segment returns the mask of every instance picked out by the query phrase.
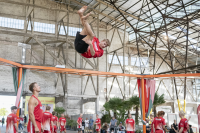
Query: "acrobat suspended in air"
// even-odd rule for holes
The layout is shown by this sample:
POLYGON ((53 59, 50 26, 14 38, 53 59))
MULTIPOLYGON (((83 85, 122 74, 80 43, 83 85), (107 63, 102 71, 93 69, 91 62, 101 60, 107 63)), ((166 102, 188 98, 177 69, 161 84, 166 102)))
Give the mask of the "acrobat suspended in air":
POLYGON ((76 13, 78 13, 81 19, 81 22, 84 28, 83 29, 81 32, 77 32, 74 44, 75 46, 76 51, 82 55, 83 57, 88 58, 92 58, 101 57, 103 54, 103 48, 110 46, 110 41, 107 39, 105 39, 100 42, 99 41, 97 37, 95 37, 95 35, 92 30, 87 20, 90 14, 89 12, 87 15, 83 16, 83 13, 86 11, 87 7, 88 6, 84 6, 76 13))

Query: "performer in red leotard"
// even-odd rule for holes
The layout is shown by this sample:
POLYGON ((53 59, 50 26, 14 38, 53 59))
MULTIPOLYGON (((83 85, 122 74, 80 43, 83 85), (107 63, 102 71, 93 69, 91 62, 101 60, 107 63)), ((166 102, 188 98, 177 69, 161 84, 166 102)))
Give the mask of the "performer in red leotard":
POLYGON ((158 113, 158 117, 155 117, 152 124, 153 129, 152 132, 156 131, 154 132, 156 133, 164 133, 166 122, 165 124, 165 119, 163 118, 165 114, 165 112, 163 111, 159 111, 158 113))
POLYGON ((100 133, 101 129, 101 121, 97 113, 96 116, 96 123, 95 121, 96 127, 96 132, 99 133, 100 133))
POLYGON ((53 127, 52 114, 50 112, 51 107, 50 106, 46 106, 46 110, 43 114, 42 124, 44 131, 43 133, 51 133, 51 130, 53 127))
POLYGON ((134 133, 135 131, 135 122, 132 118, 132 115, 130 114, 128 114, 128 119, 126 119, 126 129, 127 133, 134 133))
POLYGON ((12 106, 11 108, 11 112, 13 112, 7 116, 7 121, 6 119, 7 123, 6 128, 6 133, 14 133, 18 132, 17 121, 17 116, 16 115, 17 111, 17 107, 16 106, 12 106))
POLYGON ((59 127, 58 121, 58 117, 56 116, 55 115, 55 111, 52 112, 52 117, 51 121, 53 122, 53 127, 51 129, 52 133, 57 133, 57 127, 59 127))
MULTIPOLYGON (((176 133, 188 133, 189 126, 188 121, 190 121, 185 118, 185 113, 182 109, 180 112, 179 110, 179 116, 181 119, 178 126, 179 126, 179 131, 178 131, 174 129, 176 133)), ((189 120, 191 118, 190 116, 189 120)))
POLYGON ((28 108, 29 120, 27 127, 28 133, 41 133, 41 129, 43 132, 42 123, 41 125, 43 114, 42 105, 38 98, 39 93, 41 90, 40 91, 40 87, 36 82, 29 84, 29 89, 33 94, 29 100, 28 104, 28 108))
POLYGON ((64 131, 66 133, 66 127, 65 129, 66 121, 66 120, 64 116, 64 113, 62 113, 60 118, 59 119, 60 133, 62 133, 64 131))

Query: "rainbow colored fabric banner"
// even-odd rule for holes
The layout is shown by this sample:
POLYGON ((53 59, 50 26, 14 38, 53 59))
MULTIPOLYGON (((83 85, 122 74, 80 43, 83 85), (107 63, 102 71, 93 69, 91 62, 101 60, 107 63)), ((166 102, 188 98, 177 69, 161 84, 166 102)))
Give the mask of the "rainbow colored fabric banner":
POLYGON ((25 79, 26 69, 22 69, 22 78, 20 82, 19 89, 18 86, 18 82, 19 78, 18 80, 19 69, 15 67, 13 67, 12 70, 13 75, 13 79, 14 87, 16 95, 17 95, 16 100, 15 106, 17 106, 18 107, 20 100, 22 94, 24 89, 24 83, 25 79))
POLYGON ((137 79, 138 87, 139 96, 140 106, 141 114, 145 113, 145 116, 148 117, 150 113, 153 106, 154 99, 155 93, 155 84, 156 84, 155 80, 148 79, 144 79, 144 89, 145 105, 145 112, 142 112, 142 103, 141 99, 142 97, 142 93, 140 92, 142 92, 141 88, 142 90, 141 85, 142 87, 141 83, 141 79, 137 79))

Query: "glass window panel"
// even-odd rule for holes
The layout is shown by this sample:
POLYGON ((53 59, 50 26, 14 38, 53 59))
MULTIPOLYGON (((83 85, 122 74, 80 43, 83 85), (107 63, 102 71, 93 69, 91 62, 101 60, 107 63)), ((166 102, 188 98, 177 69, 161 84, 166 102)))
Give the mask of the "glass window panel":
POLYGON ((2 27, 13 28, 20 29, 24 29, 24 20, 10 18, 2 17, 0 17, 0 26, 2 27))

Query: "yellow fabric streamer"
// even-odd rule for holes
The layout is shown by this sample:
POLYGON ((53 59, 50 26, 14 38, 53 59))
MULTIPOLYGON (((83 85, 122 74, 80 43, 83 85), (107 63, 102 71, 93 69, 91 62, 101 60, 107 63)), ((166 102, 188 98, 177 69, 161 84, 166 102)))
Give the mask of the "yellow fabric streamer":
MULTIPOLYGON (((149 121, 150 119, 149 124, 152 124, 151 119, 149 114, 149 121)), ((150 114, 152 114, 152 110, 151 108, 150 114)))
POLYGON ((184 110, 182 111, 186 112, 186 101, 184 99, 184 110))
POLYGON ((184 99, 184 106, 182 107, 179 99, 177 100, 178 104, 179 111, 182 109, 185 113, 186 111, 186 101, 184 99))
POLYGON ((177 100, 178 104, 179 112, 181 109, 181 107, 179 99, 177 100))

